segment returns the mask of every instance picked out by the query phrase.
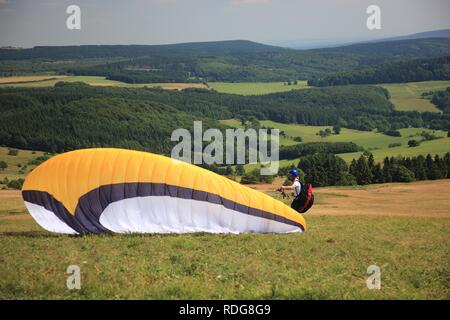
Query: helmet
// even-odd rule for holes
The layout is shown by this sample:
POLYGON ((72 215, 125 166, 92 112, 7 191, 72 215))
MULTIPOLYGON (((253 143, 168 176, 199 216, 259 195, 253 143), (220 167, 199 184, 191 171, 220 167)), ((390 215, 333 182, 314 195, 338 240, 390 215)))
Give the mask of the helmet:
POLYGON ((298 176, 298 171, 295 169, 293 169, 289 171, 289 175, 290 174, 296 177, 298 176))

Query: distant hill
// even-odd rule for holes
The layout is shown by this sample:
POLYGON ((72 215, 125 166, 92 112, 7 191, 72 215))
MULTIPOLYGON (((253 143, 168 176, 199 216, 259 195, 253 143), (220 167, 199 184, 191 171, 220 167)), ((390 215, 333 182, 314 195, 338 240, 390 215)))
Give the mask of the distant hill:
POLYGON ((0 49, 0 60, 44 59, 53 59, 57 60, 70 59, 97 58, 109 58, 116 57, 133 58, 147 56, 163 56, 167 55, 174 56, 191 56, 218 55, 250 53, 265 52, 280 52, 288 50, 280 47, 276 47, 245 40, 234 40, 230 41, 203 42, 160 45, 96 45, 64 46, 38 46, 26 49, 0 49))
POLYGON ((426 38, 420 39, 364 43, 332 48, 305 50, 297 50, 271 46, 244 40, 176 44, 166 45, 130 45, 39 47, 28 49, 0 49, 0 75, 15 75, 16 70, 35 73, 52 71, 57 73, 66 74, 100 76, 129 83, 186 82, 251 82, 290 81, 324 76, 325 74, 352 70, 363 67, 390 62, 439 57, 450 55, 450 38, 426 38), (47 60, 67 63, 48 64, 47 60))
POLYGON ((349 38, 345 39, 311 39, 284 41, 274 41, 270 43, 277 45, 288 48, 299 49, 316 49, 338 47, 364 43, 382 42, 391 41, 410 40, 414 39, 437 38, 450 38, 450 29, 443 29, 441 30, 437 30, 417 33, 406 35, 383 38, 367 38, 361 37, 357 39, 353 39, 349 38))
POLYGON ((450 38, 425 38, 423 39, 416 39, 376 42, 362 43, 332 48, 310 50, 309 52, 315 52, 319 54, 329 53, 330 54, 355 54, 359 59, 360 64, 375 64, 387 62, 392 62, 392 60, 402 60, 439 57, 450 55, 450 38))
POLYGON ((372 42, 398 41, 401 40, 422 39, 429 38, 450 38, 450 29, 440 29, 442 30, 437 30, 424 32, 416 33, 408 35, 386 38, 375 40, 372 42))

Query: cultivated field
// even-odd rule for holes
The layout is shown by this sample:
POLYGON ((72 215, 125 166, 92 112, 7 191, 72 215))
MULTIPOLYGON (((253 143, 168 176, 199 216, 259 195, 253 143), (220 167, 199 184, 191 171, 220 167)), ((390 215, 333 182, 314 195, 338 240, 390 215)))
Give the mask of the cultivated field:
POLYGON ((0 78, 0 88, 3 87, 53 87, 58 81, 71 82, 82 82, 94 86, 104 86, 127 87, 133 88, 154 87, 170 90, 180 90, 188 88, 208 88, 208 85, 197 83, 154 83, 134 84, 130 84, 118 81, 110 80, 100 76, 59 76, 61 77, 53 76, 47 76, 47 81, 43 76, 40 81, 34 80, 24 81, 27 79, 37 79, 37 76, 29 77, 14 77, 17 78, 23 78, 23 81, 7 82, 7 78, 0 78), (6 81, 2 84, 2 80, 6 81))
POLYGON ((13 85, 14 84, 25 83, 36 82, 54 80, 62 80, 68 76, 58 75, 44 75, 42 76, 24 76, 4 77, 0 77, 0 84, 9 84, 13 85))
POLYGON ((12 213, 0 216, 0 238, 2 274, 0 278, 0 299, 45 298, 83 299, 108 298, 181 299, 362 299, 450 299, 450 261, 449 257, 450 211, 450 179, 441 181, 349 188, 325 188, 316 190, 317 202, 307 215, 308 229, 305 234, 214 235, 208 234, 168 235, 131 235, 73 236, 55 235, 44 231, 26 214, 19 198, 19 192, 0 191, 2 199, 8 199, 8 208, 12 213), (81 269, 81 290, 67 290, 66 285, 67 277, 66 270, 69 265, 78 265, 81 269), (370 290, 366 287, 367 267, 374 264, 381 268, 381 290, 370 290))
POLYGON ((232 94, 251 95, 261 95, 278 92, 283 92, 290 91, 296 89, 301 89, 308 88, 307 81, 302 80, 298 81, 297 85, 293 84, 289 85, 287 83, 279 82, 242 82, 238 83, 218 82, 212 82, 208 83, 208 86, 213 89, 220 92, 232 94))
POLYGON ((391 96, 390 101, 394 104, 396 109, 400 111, 416 111, 423 112, 427 111, 432 112, 441 112, 429 100, 421 97, 421 94, 425 92, 444 90, 450 86, 450 81, 426 81, 424 82, 401 83, 395 84, 382 84, 380 85, 388 90, 391 96))

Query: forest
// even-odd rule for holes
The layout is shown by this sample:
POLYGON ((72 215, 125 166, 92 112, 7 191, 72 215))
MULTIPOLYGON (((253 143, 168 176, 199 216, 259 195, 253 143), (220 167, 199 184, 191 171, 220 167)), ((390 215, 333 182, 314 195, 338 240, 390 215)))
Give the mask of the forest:
POLYGON ((348 153, 362 151, 362 147, 359 146, 352 142, 334 142, 336 143, 328 142, 309 142, 307 143, 297 144, 289 146, 283 146, 280 148, 279 157, 281 159, 296 159, 307 155, 311 155, 317 153, 329 153, 333 154, 348 153))
POLYGON ((331 86, 338 85, 361 84, 395 83, 416 82, 434 80, 450 80, 450 56, 431 59, 422 59, 387 63, 379 65, 364 67, 354 70, 330 74, 324 76, 319 78, 314 78, 308 81, 308 85, 313 86, 331 86))
POLYGON ((316 186, 349 185, 364 185, 376 183, 401 182, 408 182, 424 180, 432 180, 450 178, 450 153, 445 154, 442 158, 436 155, 434 157, 429 154, 425 157, 421 155, 413 157, 386 157, 382 163, 375 163, 372 153, 366 152, 357 159, 353 159, 349 167, 342 159, 335 155, 331 154, 317 154, 311 155, 301 158, 298 166, 303 172, 305 181, 316 186))
POLYGON ((432 92, 431 102, 437 106, 444 114, 450 114, 450 87, 449 87, 444 91, 442 91, 432 92))
MULTIPOLYGON (((306 183, 311 183, 314 187, 339 186, 364 185, 397 182, 409 182, 425 180, 450 179, 450 153, 446 153, 443 157, 436 155, 433 157, 430 153, 426 156, 400 157, 386 157, 382 162, 376 163, 373 156, 370 152, 364 152, 358 159, 354 159, 349 166, 341 157, 329 152, 309 154, 301 157, 297 165, 300 180, 306 183)), ((271 183, 275 176, 266 176, 260 175, 260 170, 257 168, 249 172, 244 173, 242 177, 241 183, 247 184, 260 183, 271 183)), ((231 176, 238 173, 239 166, 234 172, 231 167, 227 167, 220 170, 215 170, 220 174, 231 176)), ((278 176, 286 177, 288 172, 296 166, 290 165, 285 167, 281 167, 278 172, 278 176)), ((290 185, 292 181, 286 180, 284 185, 290 185)))
POLYGON ((89 87, 73 85, 49 90, 33 90, 29 92, 18 91, 9 93, 1 92, 0 98, 2 109, 2 123, 0 127, 0 144, 18 148, 56 152, 62 152, 81 148, 96 147, 119 147, 140 150, 145 150, 163 154, 170 154, 173 144, 170 140, 171 132, 178 128, 193 128, 193 120, 203 120, 205 127, 224 128, 221 124, 211 119, 195 117, 187 113, 164 104, 156 102, 150 102, 143 99, 136 101, 117 96, 109 97, 106 93, 101 96, 92 94, 89 87))
MULTIPOLYGON (((284 123, 295 123, 311 125, 335 125, 362 130, 378 129, 381 133, 390 129, 404 128, 409 126, 448 130, 450 126, 450 115, 435 113, 401 112, 395 111, 387 98, 388 94, 384 88, 365 86, 346 86, 299 90, 262 96, 245 96, 224 94, 202 89, 191 89, 178 92, 147 88, 137 89, 123 88, 93 87, 83 84, 58 83, 54 88, 16 88, 0 89, 0 104, 2 108, 2 122, 0 126, 0 145, 54 152, 60 152, 78 148, 99 146, 122 147, 168 154, 171 148, 170 135, 175 128, 192 128, 194 120, 204 120, 204 127, 226 128, 216 120, 253 116, 259 120, 267 119, 284 123)), ((286 154, 299 151, 294 148, 285 150, 286 154)), ((347 150, 358 151, 352 147, 347 150)))

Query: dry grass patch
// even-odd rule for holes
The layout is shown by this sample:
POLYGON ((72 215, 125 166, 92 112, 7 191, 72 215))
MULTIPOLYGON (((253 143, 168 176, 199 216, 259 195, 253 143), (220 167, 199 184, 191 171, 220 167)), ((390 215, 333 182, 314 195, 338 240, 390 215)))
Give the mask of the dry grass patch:
POLYGON ((13 84, 20 83, 33 82, 50 80, 67 78, 69 76, 59 75, 45 75, 41 76, 22 76, 4 77, 0 77, 0 84, 13 84))

